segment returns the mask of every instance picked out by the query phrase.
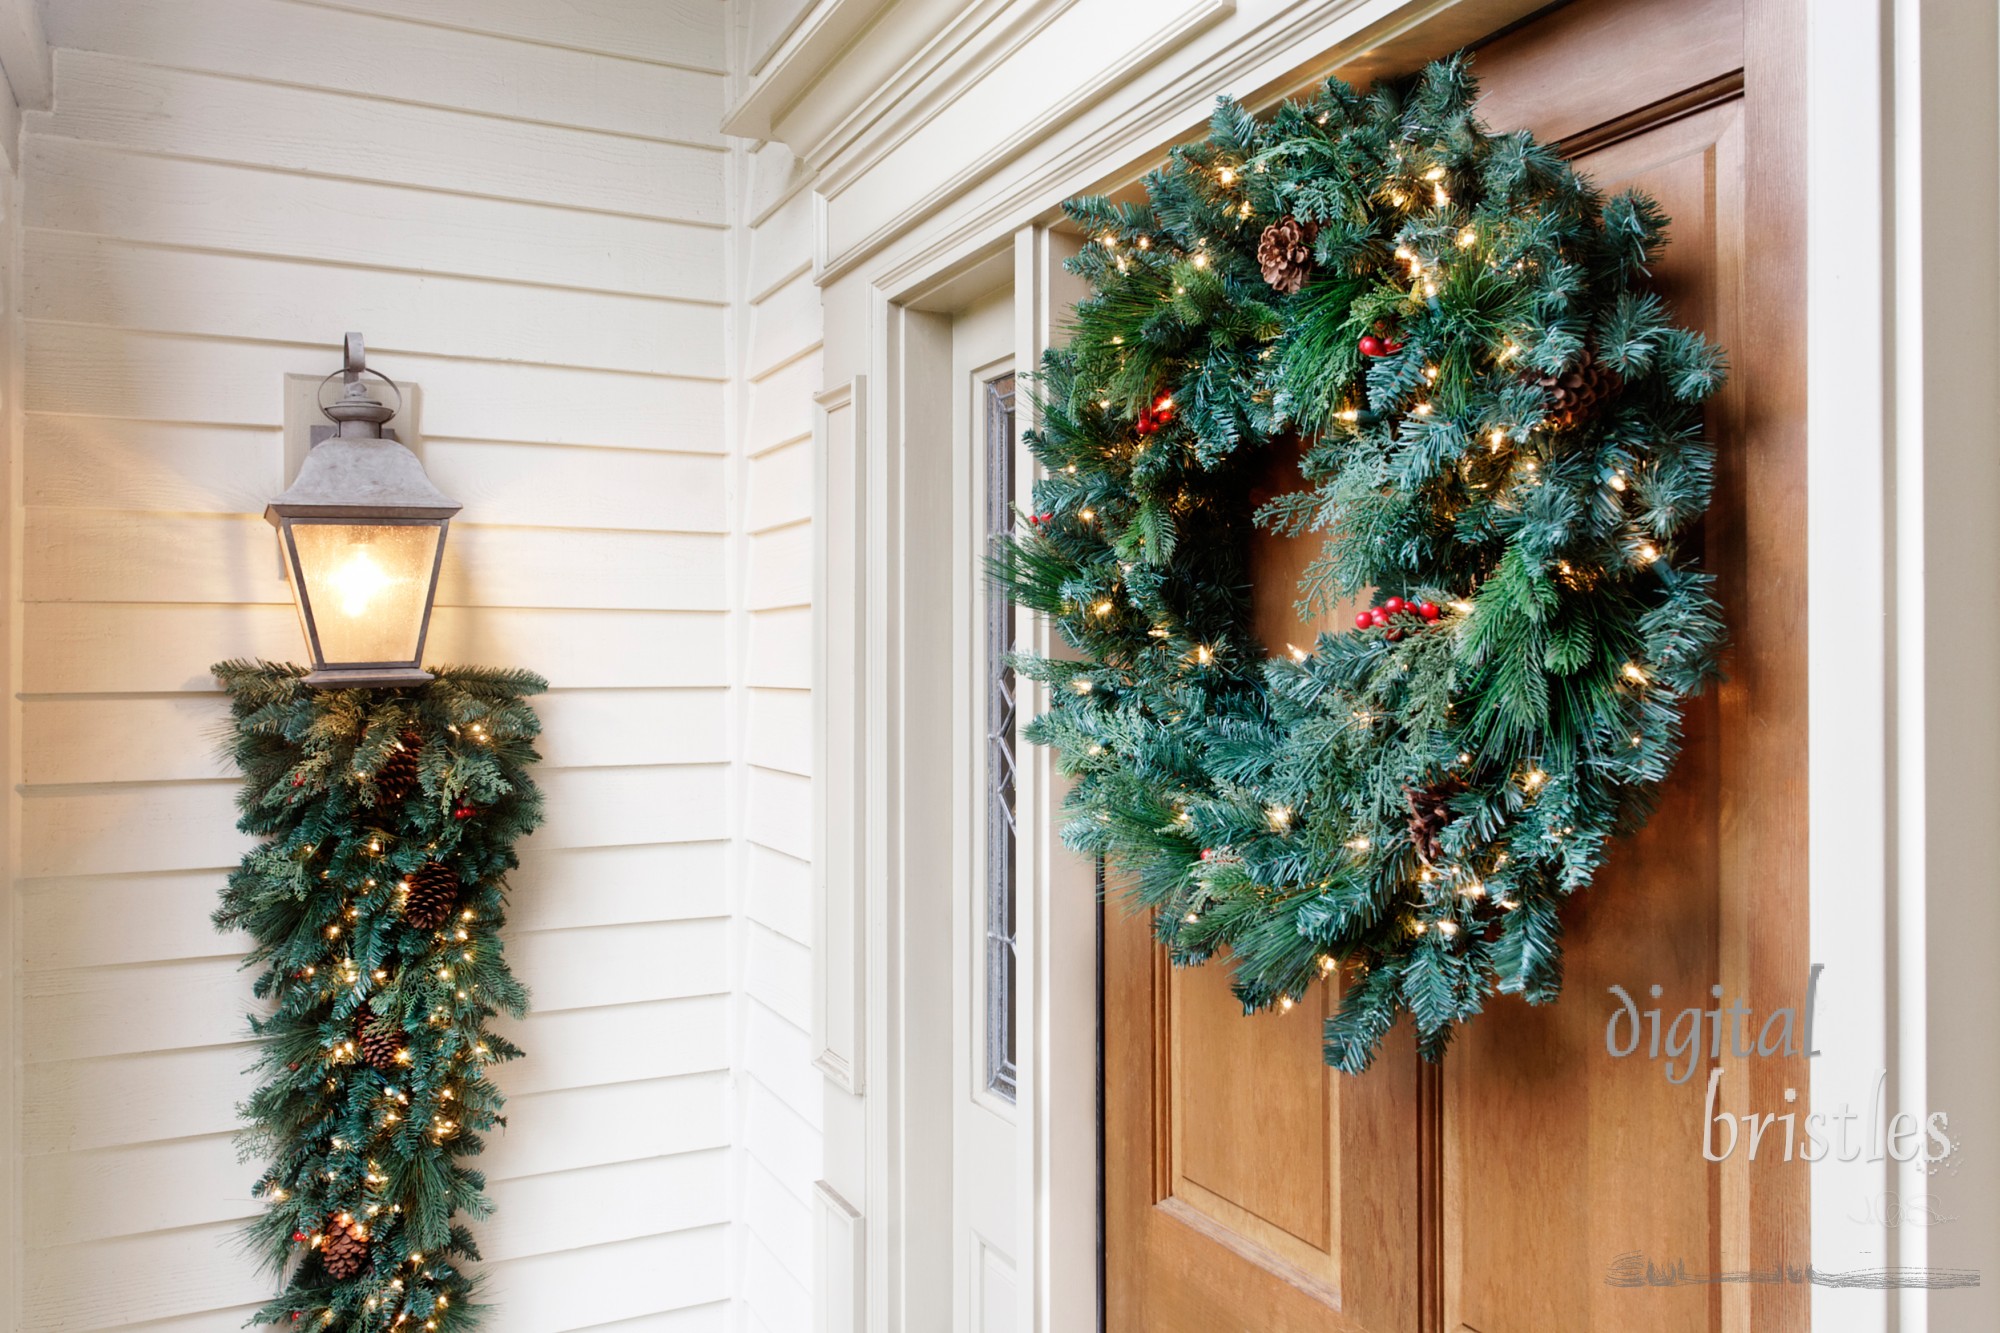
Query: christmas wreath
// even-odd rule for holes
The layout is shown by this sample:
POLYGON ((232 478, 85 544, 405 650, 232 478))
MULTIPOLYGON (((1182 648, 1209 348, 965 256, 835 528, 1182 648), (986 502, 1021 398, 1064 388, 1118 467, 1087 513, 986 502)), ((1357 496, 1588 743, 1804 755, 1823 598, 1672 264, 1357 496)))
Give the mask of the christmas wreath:
POLYGON ((1722 616, 1686 540, 1710 498, 1713 448, 1703 439, 1701 405, 1722 382, 1722 356, 1697 334, 1676 326, 1646 282, 1668 220, 1641 194, 1602 195, 1550 146, 1480 124, 1468 62, 1459 56, 1363 94, 1337 82, 1262 119, 1223 99, 1205 141, 1175 149, 1138 204, 1083 198, 1065 206, 1091 239, 1072 267, 1096 287, 1038 377, 1042 417, 1029 442, 1047 474, 995 568, 1015 600, 1050 619, 1081 659, 1026 657, 1017 665, 1052 693, 1027 735, 1056 749, 1070 778, 1065 841, 1110 860, 1180 965, 1226 954, 1245 1009, 1288 1007, 1325 975, 1342 972, 1341 1005, 1326 1029, 1326 1061, 1349 1073, 1365 1069, 1399 1012, 1408 1011, 1428 1059, 1497 991, 1547 1003, 1561 988, 1561 905, 1592 880, 1613 838, 1640 825, 1678 753, 1684 703, 1716 675, 1722 616), (1272 658, 1251 631, 1246 544, 1253 526, 1325 538, 1298 591, 1302 617, 1372 598, 1347 629, 1272 658), (1301 450, 1299 488, 1257 507, 1251 488, 1278 446, 1301 450))

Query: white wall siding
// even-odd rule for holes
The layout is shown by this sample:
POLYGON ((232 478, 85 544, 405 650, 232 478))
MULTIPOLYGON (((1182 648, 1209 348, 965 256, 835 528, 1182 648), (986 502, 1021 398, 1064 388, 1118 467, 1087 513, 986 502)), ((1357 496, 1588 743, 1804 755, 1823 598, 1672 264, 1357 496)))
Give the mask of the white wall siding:
MULTIPOLYGON (((26 371, 21 483, 20 864, 12 955, 21 1018, 20 1142, 26 1216, 17 1326, 32 1333, 234 1328, 273 1288, 235 1244, 256 1167, 237 1165, 229 1139, 248 1061, 241 945, 205 924, 224 871, 239 853, 229 775, 212 754, 225 709, 205 668, 226 655, 300 656, 301 646, 260 507, 282 484, 283 375, 327 370, 347 328, 367 333, 373 365, 423 387, 422 430, 431 475, 467 505, 448 550, 430 656, 543 670, 551 820, 526 846, 508 949, 537 1003, 516 1034, 528 1058, 502 1069, 511 1122, 482 1159, 500 1213, 480 1227, 500 1333, 603 1328, 703 1333, 729 1328, 732 1291, 771 1249, 802 1284, 803 1166, 770 1147, 747 1169, 731 1146, 779 1111, 807 1125, 797 1078, 755 1072, 739 1097, 731 1067, 792 1061, 805 874, 792 839, 747 856, 749 924, 733 926, 730 777, 745 735, 760 738, 746 791, 803 822, 802 782, 796 714, 755 721, 767 692, 796 709, 788 643, 741 707, 731 564, 748 549, 759 608, 802 606, 786 530, 804 518, 797 480, 751 464, 762 516, 746 520, 730 416, 730 154, 717 130, 723 101, 723 0, 176 0, 64 0, 48 13, 57 74, 53 109, 26 115, 22 186, 26 371), (760 1241, 747 1249, 731 1233, 739 1198, 760 1241)), ((773 1295, 764 1323, 776 1333, 803 1328, 799 1293, 773 1295)), ((812 349, 798 340, 752 372, 752 386, 812 349)))
POLYGON ((819 293, 810 276, 811 198, 789 152, 771 146, 743 150, 740 348, 743 711, 736 745, 742 758, 742 897, 737 961, 740 989, 736 1060, 739 1071, 739 1328, 751 1333, 802 1333, 812 1327, 812 1183, 820 1174, 820 1076, 810 1063, 811 893, 811 612, 812 396, 820 387, 819 293))

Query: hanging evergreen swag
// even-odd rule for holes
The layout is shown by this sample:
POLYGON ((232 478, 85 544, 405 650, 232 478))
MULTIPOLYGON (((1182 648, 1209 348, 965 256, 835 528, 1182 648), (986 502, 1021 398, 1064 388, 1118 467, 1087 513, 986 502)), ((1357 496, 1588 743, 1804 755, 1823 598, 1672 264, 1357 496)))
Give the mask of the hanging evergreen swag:
POLYGON ((1084 660, 1026 659, 1020 669, 1049 686, 1054 702, 1028 735, 1055 748, 1074 782, 1066 841, 1111 859, 1181 965, 1227 953, 1245 1007, 1289 1006, 1323 975, 1345 968, 1342 1004, 1326 1030, 1326 1060, 1349 1073, 1365 1069, 1399 1011, 1409 1011, 1427 1058, 1497 990, 1547 1003, 1560 990, 1560 905, 1593 878, 1612 838, 1641 824, 1678 751, 1683 703, 1714 677, 1723 628, 1710 583, 1681 545, 1709 502, 1713 449, 1702 439, 1700 405, 1722 382, 1722 357, 1644 286, 1667 220, 1643 195, 1601 196, 1549 146, 1480 126, 1463 57, 1362 95, 1337 82, 1261 121, 1223 100, 1206 141, 1180 148, 1146 182, 1148 203, 1073 200, 1067 210, 1092 239, 1073 267, 1097 289, 1078 309, 1070 343, 1043 364, 1035 514, 995 563, 1017 601, 1048 617, 1084 660), (1367 596, 1377 603, 1308 651, 1270 660, 1250 629, 1245 543, 1253 525, 1326 538, 1298 591, 1302 616, 1367 596), (1271 446, 1303 440, 1302 486, 1252 513, 1248 488, 1271 446))
POLYGON ((231 874, 214 922, 251 935, 256 995, 270 1007, 250 1021, 261 1043, 260 1085, 242 1107, 244 1156, 269 1161, 256 1186, 268 1209, 249 1229, 254 1247, 289 1280, 252 1322, 352 1333, 418 1329, 462 1333, 482 1323, 464 1261, 478 1258, 472 1235, 452 1217, 490 1214, 483 1175, 459 1163, 482 1150, 481 1133, 501 1121, 502 1099, 485 1070, 521 1052, 485 1026, 499 1012, 522 1017, 529 997, 503 960, 504 874, 518 865, 514 844, 542 821, 542 797, 527 774, 540 724, 525 698, 546 688, 531 673, 449 668, 422 689, 319 691, 304 686, 300 667, 229 662, 214 668, 232 701, 234 724, 226 752, 244 774, 239 828, 263 839, 231 874))

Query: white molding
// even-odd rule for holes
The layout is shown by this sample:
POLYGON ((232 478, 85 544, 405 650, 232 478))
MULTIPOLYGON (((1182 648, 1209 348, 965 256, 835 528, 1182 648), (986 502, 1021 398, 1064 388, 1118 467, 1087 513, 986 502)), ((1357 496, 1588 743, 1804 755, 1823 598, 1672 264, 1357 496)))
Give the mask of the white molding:
MULTIPOLYGON (((1018 1081, 1017 1287, 1021 1294, 1019 1333, 1066 1333, 1094 1326, 1098 1302, 1097 1084, 1099 1065, 1096 1024, 1077 1021, 1098 1008, 1097 909, 1094 863, 1061 845, 1061 804, 1066 789, 1053 751, 1037 745, 1019 757, 1016 796, 1026 837, 1019 850, 1025 896, 1017 910, 1019 1068, 1018 1081)), ((1089 291, 1087 283, 1062 269, 1062 262, 1081 248, 1076 238, 1031 226, 1015 234, 1016 367, 1032 374, 1045 350, 1059 343, 1068 310, 1089 291)), ((1017 641, 1043 655, 1067 655, 1067 648, 1047 623, 1023 608, 1017 614, 1017 641)), ((1024 688, 1017 709, 1023 723, 1047 709, 1047 690, 1024 688)), ((1023 433, 1038 423, 1034 393, 1017 395, 1017 424, 1023 433)))
MULTIPOLYGON (((907 230, 912 219, 927 218, 1001 166, 1018 158, 1029 147, 1045 142, 1059 127, 1069 124, 1150 67, 1235 11, 1236 0, 1189 0, 1145 40, 1104 70, 1098 79, 1058 100, 1029 122, 924 194, 913 206, 837 254, 826 253, 828 230, 815 229, 819 244, 818 269, 824 282, 842 275, 907 230)), ((827 184, 815 184, 833 207, 841 193, 880 162, 880 156, 866 157, 851 167, 844 161, 826 166, 827 184)), ((957 100, 955 93, 938 103, 939 110, 957 100)), ((901 140, 884 145, 885 152, 901 140)))
MULTIPOLYGON (((1820 1057, 1810 1075, 1812 1110, 1829 1114, 1894 1063, 1886 1003, 1892 969, 1883 933, 1853 928, 1858 921, 1889 923, 1895 913, 1890 845, 1893 636, 1890 605, 1893 446, 1889 429, 1889 286, 1884 266, 1887 208, 1855 205, 1882 196, 1889 126, 1885 58, 1876 12, 1885 0, 1821 0, 1808 15, 1807 206, 1807 605, 1809 958, 1828 968, 1820 1057), (1865 1003, 1842 1004, 1849 993, 1865 1003)), ((1884 1167, 1830 1157, 1810 1168, 1815 1261, 1833 1269, 1895 1262, 1897 1232, 1854 1222, 1855 1203, 1888 1187, 1884 1167)), ((1889 1293, 1814 1290, 1812 1326, 1831 1333, 1887 1327, 1889 1293)))
POLYGON ((815 279, 826 285, 850 272, 867 271, 871 281, 898 293, 953 263, 963 250, 1045 215, 1074 193, 1128 183, 1176 141, 1204 124, 1215 95, 1228 91, 1259 107, 1291 94, 1333 69, 1405 68, 1444 48, 1544 8, 1539 0, 1291 0, 1275 15, 1241 27, 1227 14, 1208 24, 1223 34, 1219 46, 1170 61, 1202 34, 1154 51, 1153 60, 1166 66, 1160 79, 1123 105, 1115 104, 1116 87, 1093 82, 1094 96, 1079 94, 1069 122, 1047 127, 1049 152, 1036 161, 1012 142, 980 154, 956 177, 966 201, 936 189, 869 236, 836 256, 829 251, 827 219, 836 201, 822 198, 816 237, 815 279), (971 199, 971 182, 994 182, 986 194, 971 199), (1009 150, 1023 165, 1009 174, 1009 150))
POLYGON ((894 4, 892 0, 820 0, 794 22, 785 39, 761 63, 738 102, 725 113, 722 127, 727 134, 753 139, 772 138, 778 119, 835 65, 848 45, 894 4))
POLYGON ((936 557, 950 537, 950 450, 950 319, 892 304, 877 290, 867 294, 871 376, 882 390, 869 405, 868 520, 863 545, 868 586, 865 739, 867 881, 869 1094, 865 1109, 868 1211, 881 1238, 868 1260, 868 1316, 871 1333, 948 1327, 951 1298, 952 1069, 950 755, 944 740, 954 686, 950 674, 950 562, 936 557))
POLYGON ((821 1299, 815 1302, 814 1333, 863 1333, 866 1328, 865 1288, 867 1263, 866 1226, 862 1215, 826 1180, 818 1180, 813 1187, 815 1222, 815 1273, 821 1299))
POLYGON ((826 133, 817 137, 802 156, 820 172, 816 185, 830 195, 887 158, 915 132, 991 74, 998 65, 1075 4, 1079 0, 983 0, 967 7, 888 83, 826 133))
POLYGON ((852 744, 862 737, 863 701, 858 687, 868 672, 866 637, 856 627, 867 624, 872 603, 851 550, 867 530, 868 447, 866 378, 858 377, 815 395, 813 413, 814 492, 813 509, 813 696, 817 705, 814 733, 813 926, 812 1046, 814 1066, 847 1093, 863 1093, 868 1017, 866 976, 870 952, 865 924, 866 846, 856 832, 866 827, 876 806, 866 803, 865 746, 852 744))
POLYGON ((1879 191, 1892 248, 1887 271, 1892 469, 1888 609, 1892 777, 1885 816, 1892 833, 1888 1012, 1892 1099, 1901 1110, 1946 1112, 1966 1152, 1957 1172, 1929 1183, 1904 1173, 1906 1188, 1927 1184, 1955 1220, 1943 1228, 1902 1228, 1895 1261, 1906 1266, 1986 1268, 1988 1280, 1974 1292, 1901 1291, 1894 1304, 1903 1332, 2000 1326, 2000 1289, 1991 1271, 2000 1236, 2000 1054, 1983 1034, 2000 1007, 2000 970, 1993 967, 1989 943, 2000 930, 2000 898, 1991 879, 1997 833, 1992 819, 1967 814, 2000 806, 2000 703, 1990 681, 2000 646, 2000 532, 1990 509, 2000 486, 2000 388, 1987 370, 2000 361, 2000 31, 1994 6, 1895 0, 1889 6, 1890 170, 1879 191))

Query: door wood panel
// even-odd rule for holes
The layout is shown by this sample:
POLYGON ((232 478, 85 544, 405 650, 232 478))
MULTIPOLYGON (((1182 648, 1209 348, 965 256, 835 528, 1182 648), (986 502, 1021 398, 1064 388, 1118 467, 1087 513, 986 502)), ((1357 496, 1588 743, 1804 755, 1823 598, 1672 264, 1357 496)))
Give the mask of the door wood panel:
MULTIPOLYGON (((1607 190, 1633 184, 1654 194, 1675 221, 1656 284, 1680 318, 1729 349, 1733 376, 1708 418, 1719 456, 1717 497, 1700 537, 1731 622, 1730 681, 1690 710, 1685 756, 1647 829, 1621 844, 1595 886, 1570 906, 1566 995, 1553 1007, 1500 999, 1464 1031, 1441 1066, 1423 1066, 1400 1028, 1365 1078, 1340 1078, 1319 1064, 1320 1023, 1336 1002, 1330 988, 1289 1012, 1246 1019, 1229 993, 1226 967, 1169 969, 1142 919, 1106 909, 1106 1307, 1111 1333, 1332 1330, 1555 1333, 1805 1329, 1806 1288, 1789 1284, 1625 1290, 1604 1283, 1608 1264, 1627 1251, 1701 1272, 1809 1263, 1804 1165, 1701 1158, 1702 1080, 1671 1086, 1656 1062, 1606 1057, 1607 986, 1662 987, 1669 1008, 1710 1005, 1713 984, 1759 1011, 1798 1001, 1805 982, 1802 319, 1797 167, 1796 0, 1577 0, 1487 44, 1477 59, 1489 122, 1561 139, 1607 190)), ((1256 629, 1274 653, 1347 621, 1352 607, 1301 624, 1290 603, 1318 540, 1264 537, 1253 545, 1256 629)), ((1807 1098, 1803 1061, 1725 1061, 1725 1104, 1735 1111, 1784 1109, 1785 1088, 1807 1098)), ((1266 493, 1296 485, 1295 458, 1273 459, 1266 493)))

